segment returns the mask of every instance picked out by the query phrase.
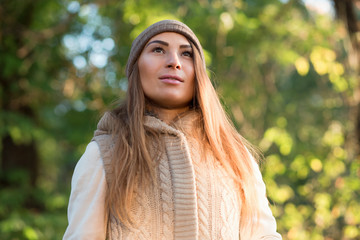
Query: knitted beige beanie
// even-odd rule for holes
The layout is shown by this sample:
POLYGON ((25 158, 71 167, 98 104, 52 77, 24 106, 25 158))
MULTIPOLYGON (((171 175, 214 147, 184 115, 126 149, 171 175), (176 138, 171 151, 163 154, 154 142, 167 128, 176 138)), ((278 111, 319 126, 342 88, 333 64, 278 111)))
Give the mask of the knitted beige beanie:
POLYGON ((187 38, 198 50, 202 59, 204 67, 206 66, 203 52, 202 47, 197 37, 189 27, 183 23, 175 20, 164 20, 153 24, 147 28, 133 41, 130 52, 126 67, 126 74, 128 79, 133 70, 134 63, 136 62, 140 55, 146 43, 154 36, 161 33, 166 32, 173 32, 181 34, 187 38))

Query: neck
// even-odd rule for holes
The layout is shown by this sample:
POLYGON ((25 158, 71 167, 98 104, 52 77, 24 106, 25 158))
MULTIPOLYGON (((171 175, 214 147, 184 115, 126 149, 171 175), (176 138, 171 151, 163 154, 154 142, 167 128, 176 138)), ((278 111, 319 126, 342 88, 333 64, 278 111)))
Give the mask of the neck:
POLYGON ((178 116, 182 113, 187 111, 189 110, 189 106, 182 107, 178 108, 173 108, 169 109, 156 106, 148 106, 148 110, 155 113, 159 119, 168 124, 169 124, 178 116))

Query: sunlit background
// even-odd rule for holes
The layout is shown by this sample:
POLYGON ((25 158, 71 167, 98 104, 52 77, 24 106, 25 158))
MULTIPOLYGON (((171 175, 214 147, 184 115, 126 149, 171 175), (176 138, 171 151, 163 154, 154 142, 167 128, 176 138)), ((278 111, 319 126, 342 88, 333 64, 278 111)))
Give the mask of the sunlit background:
POLYGON ((0 213, 0 239, 61 239, 67 224, 66 212, 73 169, 91 139, 101 114, 112 107, 125 96, 127 85, 125 67, 132 40, 150 24, 163 19, 175 19, 185 22, 197 35, 204 48, 208 71, 225 107, 239 132, 263 152, 264 158, 261 167, 270 203, 283 239, 305 240, 345 240, 360 239, 360 140, 360 89, 359 85, 360 45, 360 0, 210 0, 184 1, 126 0, 120 1, 13 0, 0 2, 0 134, 1 138, 0 213))

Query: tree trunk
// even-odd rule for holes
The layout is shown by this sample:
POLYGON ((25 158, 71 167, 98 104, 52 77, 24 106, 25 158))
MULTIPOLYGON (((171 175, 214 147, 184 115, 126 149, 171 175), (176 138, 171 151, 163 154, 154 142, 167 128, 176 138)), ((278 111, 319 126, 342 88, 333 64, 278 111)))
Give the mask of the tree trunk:
POLYGON ((344 22, 346 28, 348 32, 351 44, 351 51, 349 51, 349 61, 350 65, 354 68, 356 75, 358 79, 358 84, 357 89, 354 89, 354 104, 352 112, 350 117, 354 119, 354 123, 356 144, 356 151, 355 155, 360 155, 360 78, 359 80, 360 72, 360 35, 359 37, 360 29, 360 19, 357 19, 357 14, 355 13, 360 11, 360 0, 333 0, 337 18, 344 22))
MULTIPOLYGON (((27 93, 20 88, 19 80, 27 77, 20 74, 19 70, 23 62, 23 58, 19 57, 18 50, 25 46, 27 39, 24 39, 24 32, 29 30, 33 20, 34 8, 34 2, 30 1, 25 1, 22 3, 26 6, 19 9, 23 9, 13 14, 16 3, 9 1, 5 2, 0 5, 1 24, 0 22, 0 56, 4 59, 1 59, 0 63, 3 62, 2 71, 0 75, 1 96, 0 103, 0 107, 3 119, 7 116, 14 113, 18 116, 23 116, 33 122, 36 122, 36 117, 29 101, 30 100, 24 100, 27 93)), ((10 135, 5 122, 4 129, 0 140, 2 145, 0 164, 1 168, 1 185, 6 186, 17 183, 12 183, 13 180, 20 177, 13 172, 19 170, 28 176, 28 180, 34 187, 38 174, 39 160, 36 145, 34 139, 20 143, 14 141, 10 135)))
MULTIPOLYGON (((5 177, 9 173, 14 173, 14 171, 21 171, 26 175, 20 177, 25 177, 25 179, 29 181, 32 186, 35 186, 36 181, 38 174, 38 168, 39 164, 38 156, 34 140, 26 144, 16 144, 9 135, 2 138, 2 146, 3 148, 1 156, 2 159, 1 164, 1 168, 5 177)), ((2 180, 2 185, 11 185, 12 183, 8 177, 2 180)))

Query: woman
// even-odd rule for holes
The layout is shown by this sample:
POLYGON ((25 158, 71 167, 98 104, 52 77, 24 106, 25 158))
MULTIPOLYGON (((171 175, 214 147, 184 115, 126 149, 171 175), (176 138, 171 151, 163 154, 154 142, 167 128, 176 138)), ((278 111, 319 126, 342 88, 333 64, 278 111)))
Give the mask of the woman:
POLYGON ((122 105, 104 115, 100 121, 93 140, 76 166, 72 181, 72 188, 68 211, 69 224, 63 239, 147 239, 282 239, 276 231, 276 223, 267 201, 265 187, 257 164, 250 154, 246 142, 236 131, 226 116, 215 91, 207 75, 202 47, 193 32, 183 23, 172 20, 164 20, 152 25, 142 32, 133 42, 127 65, 126 72, 129 81, 127 95, 122 105))

